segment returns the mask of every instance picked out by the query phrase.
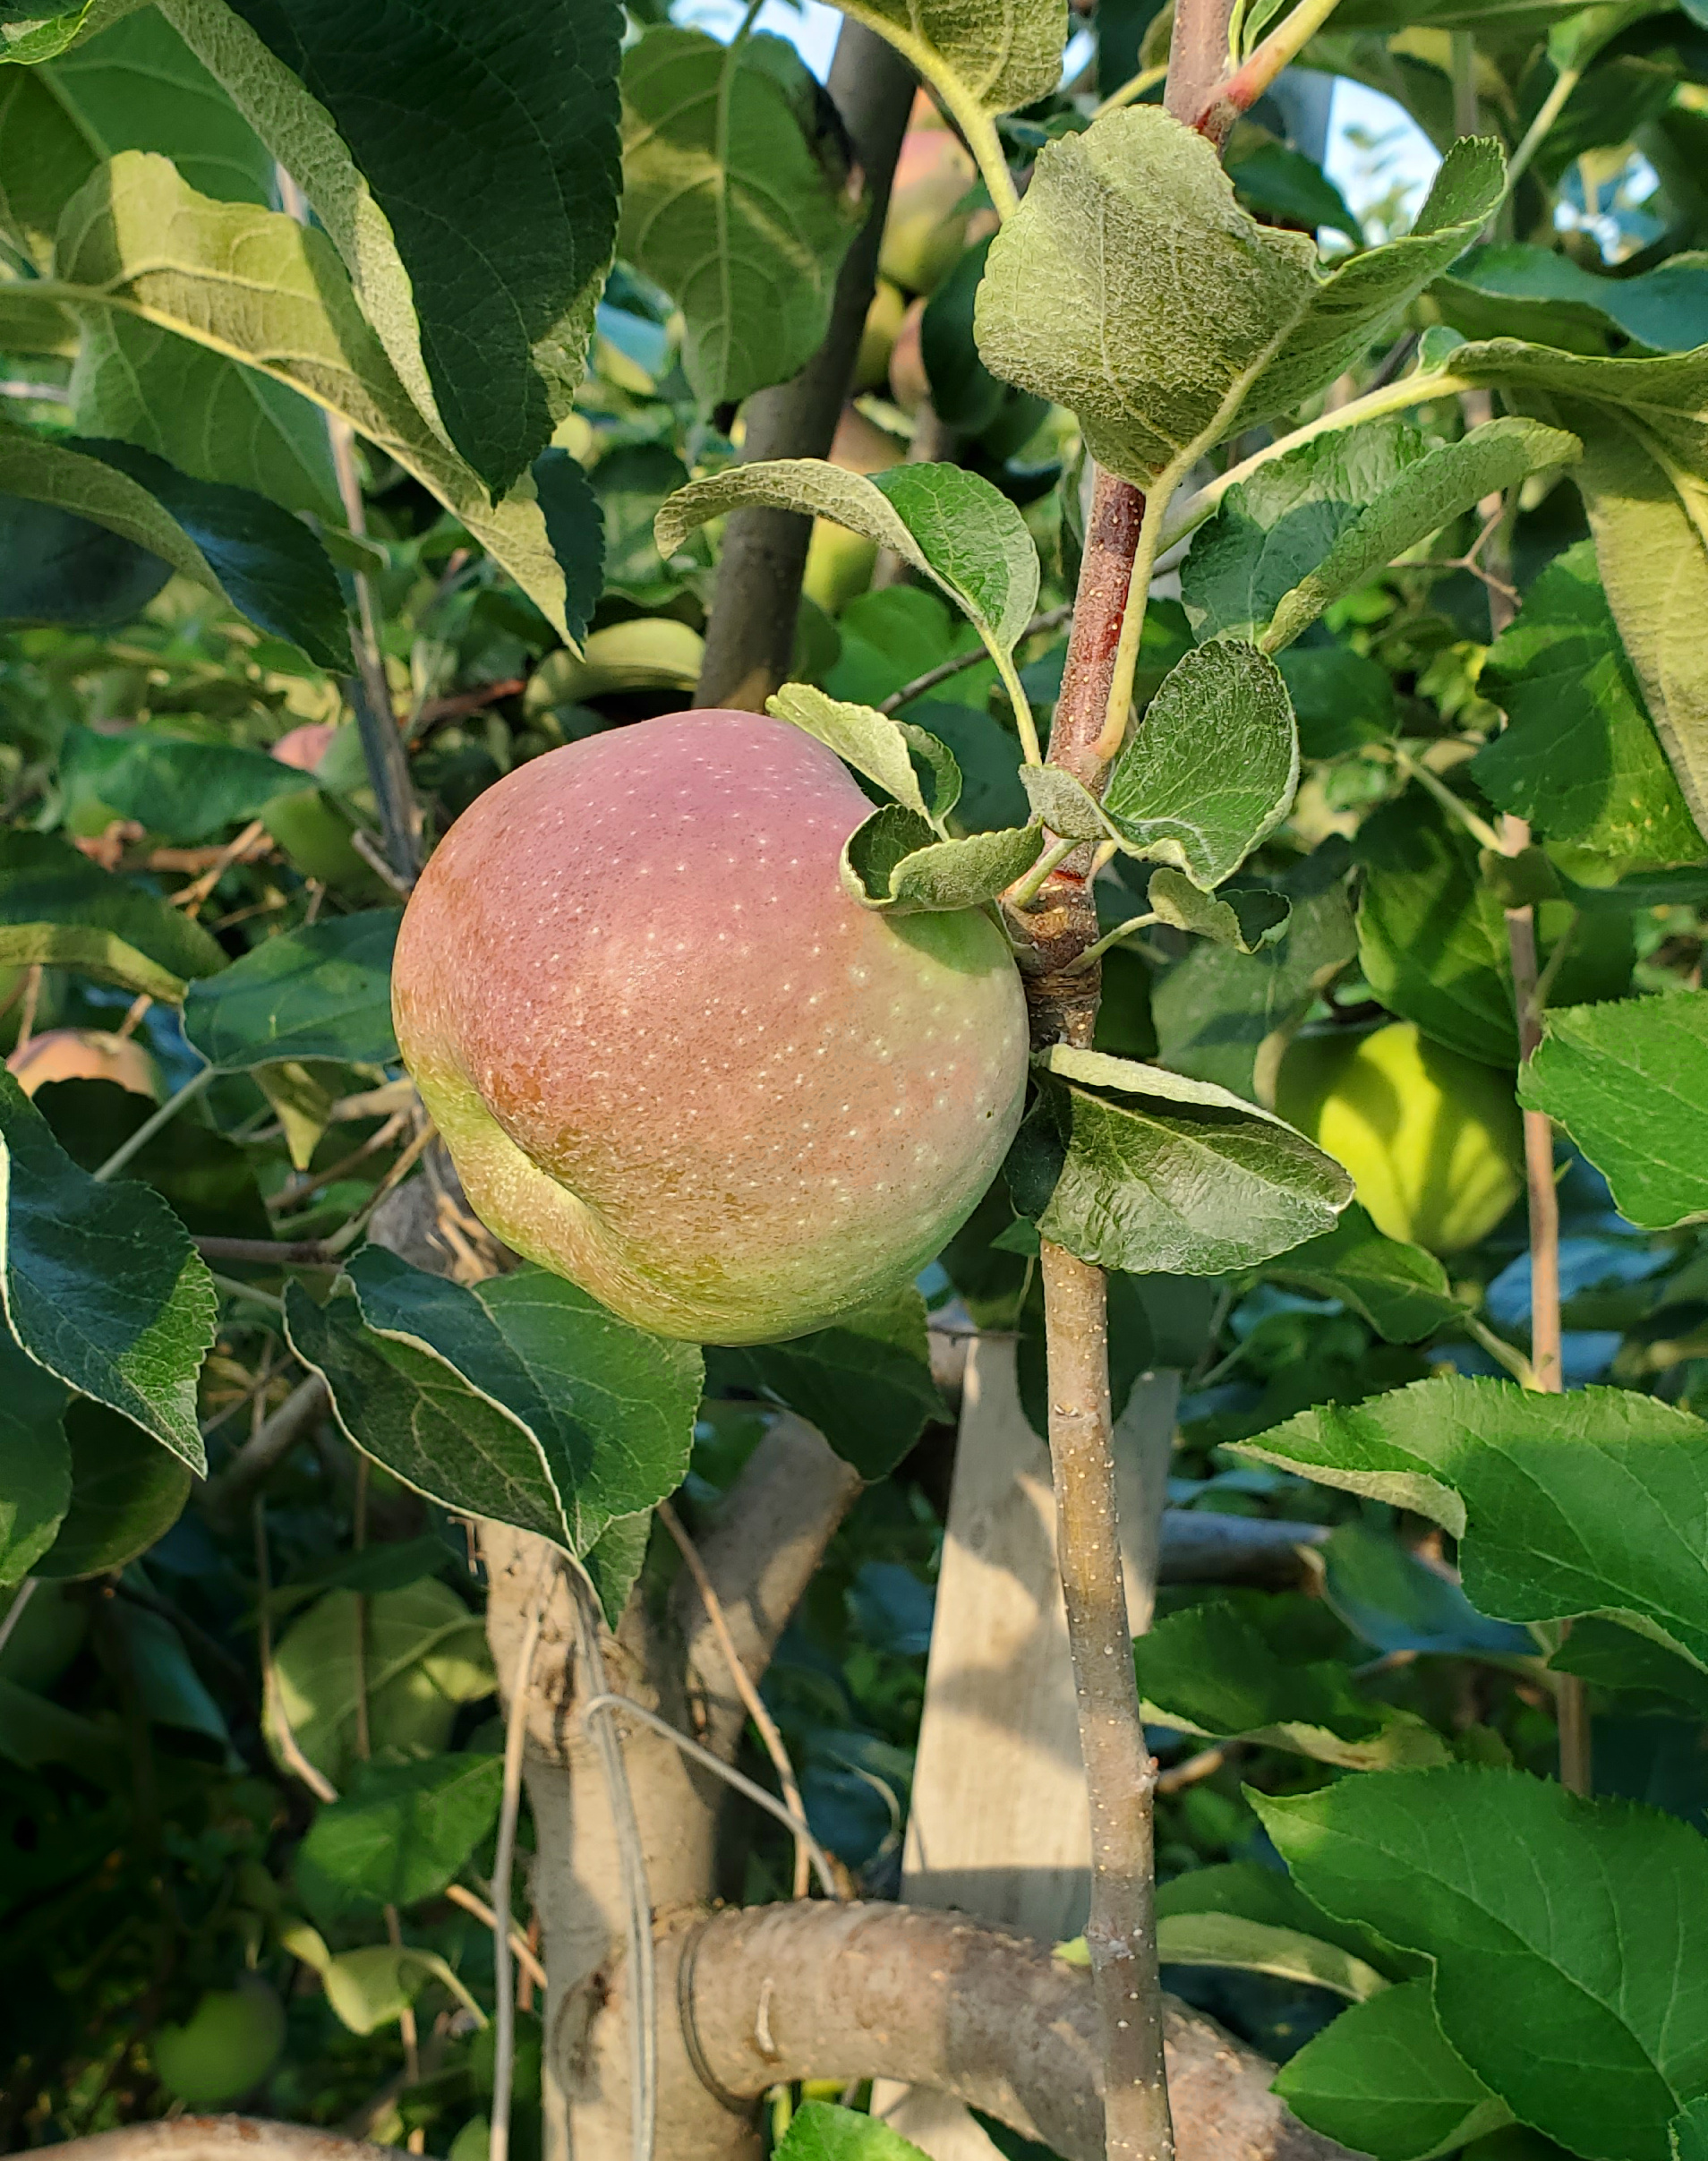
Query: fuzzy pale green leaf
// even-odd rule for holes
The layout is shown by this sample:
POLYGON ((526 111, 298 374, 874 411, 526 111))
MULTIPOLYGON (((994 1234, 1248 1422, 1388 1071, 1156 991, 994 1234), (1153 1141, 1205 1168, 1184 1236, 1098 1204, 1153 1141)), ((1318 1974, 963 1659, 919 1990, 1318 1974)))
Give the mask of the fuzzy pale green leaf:
POLYGON ((850 765, 884 790, 895 801, 941 831, 943 820, 953 810, 962 790, 961 772, 952 753, 926 730, 862 705, 834 699, 810 684, 790 683, 767 700, 767 712, 820 740, 850 765))

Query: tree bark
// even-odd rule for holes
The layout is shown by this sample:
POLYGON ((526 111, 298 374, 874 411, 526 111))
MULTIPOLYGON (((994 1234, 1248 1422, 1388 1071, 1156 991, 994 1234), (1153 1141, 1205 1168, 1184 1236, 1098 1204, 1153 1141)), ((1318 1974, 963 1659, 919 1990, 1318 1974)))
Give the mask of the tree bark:
MULTIPOLYGON (((662 1948, 661 2000, 681 2003, 684 2024, 662 2042, 662 2080, 668 2088, 696 2076, 682 2034, 691 2034, 705 2074, 736 2101, 783 2080, 892 2077, 950 2093, 1048 2147, 1064 2161, 1103 2161, 1103 2112, 1098 2095, 1097 2016, 1088 1976, 1028 1938, 945 1913, 892 1905, 803 1903, 722 1912, 662 1948)), ((1304 2128, 1268 2089, 1275 2068, 1202 2015, 1166 1998, 1169 2079, 1174 2096, 1180 2161, 1350 2161, 1344 2149, 1304 2128)), ((671 2161, 700 2161, 700 2148, 660 2140, 671 2161)))
MULTIPOLYGON (((827 84, 865 175, 870 206, 867 220, 848 252, 838 278, 827 334, 816 354, 793 380, 757 393, 745 403, 744 459, 826 457, 847 396, 874 286, 891 182, 915 87, 912 71, 888 43, 854 21, 844 21, 827 84)), ((732 513, 726 525, 696 705, 764 711, 765 698, 789 676, 811 521, 804 516, 765 508, 732 513)))

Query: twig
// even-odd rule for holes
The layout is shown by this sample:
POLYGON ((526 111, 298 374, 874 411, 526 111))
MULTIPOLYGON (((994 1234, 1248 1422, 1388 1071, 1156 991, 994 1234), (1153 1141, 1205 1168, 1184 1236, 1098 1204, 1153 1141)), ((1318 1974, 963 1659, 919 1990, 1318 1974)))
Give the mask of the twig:
POLYGON ((172 905, 184 909, 187 916, 195 916, 226 870, 260 841, 269 841, 267 829, 261 820, 254 819, 234 840, 222 848, 204 872, 192 883, 179 889, 170 896, 172 905))
POLYGON ((527 1726, 528 1696, 537 1644, 557 1572, 551 1553, 542 1565, 525 1616, 512 1679, 507 1719, 502 1790, 493 1875, 491 1921, 495 1958, 494 2064, 489 2161, 508 2161, 515 2044, 515 1974, 508 1949, 511 1931, 510 1898, 527 1726))
MULTIPOLYGON (((524 1973, 542 1991, 547 1986, 548 1978, 546 1969, 523 1932, 512 1924, 508 1937, 509 1947, 524 1973)), ((496 1931, 497 1923, 495 1910, 474 1892, 460 1883, 453 1883, 447 1886, 442 1895, 449 1901, 462 1908, 484 1927, 496 1931)))
POLYGON ((320 1801, 329 1804, 338 1799, 337 1789, 303 1755, 278 1695, 273 1659, 270 1610, 270 1572, 262 1497, 257 1495, 252 1510, 258 1584, 258 1651, 261 1671, 263 1715, 270 1720, 279 1753, 286 1766, 320 1801))
POLYGON ((1560 71, 1537 114, 1509 159, 1507 173, 1506 196, 1509 199, 1581 79, 1581 69, 1567 68, 1560 71))
POLYGON ((406 900, 414 888, 414 878, 400 874, 368 833, 360 827, 354 827, 350 833, 351 845, 358 855, 393 892, 406 900))
POLYGON ((206 1090, 217 1076, 217 1069, 208 1065, 191 1078, 149 1115, 91 1175, 99 1183, 115 1177, 179 1111, 206 1090))
POLYGON ((807 1849, 821 1887, 829 1899, 841 1896, 828 1855, 816 1840, 803 1816, 797 1815, 769 1793, 656 1714, 621 1695, 606 1692, 590 1699, 583 1707, 586 1714, 601 1710, 635 1718, 783 1824, 807 1849))
POLYGON ((1157 1780, 1157 1794, 1166 1796, 1184 1789, 1209 1776, 1243 1754, 1244 1744, 1236 1738, 1216 1744, 1197 1753, 1183 1762, 1160 1772, 1157 1780))
POLYGON ((325 1385, 318 1375, 311 1375, 298 1385, 277 1409, 260 1425, 218 1475, 209 1482, 202 1496, 202 1507, 217 1521, 233 1516, 297 1441, 305 1429, 328 1408, 329 1397, 325 1385))
MULTIPOLYGON (((631 2017, 631 2151, 634 2161, 653 2161, 658 2097, 657 2042, 657 1981, 651 1897, 643 1844, 619 1740, 610 1718, 593 1720, 591 1730, 601 1758, 614 1832, 619 1847, 628 1913, 628 1954, 633 1980, 631 2017)), ((594 1587, 578 1561, 571 1560, 568 1572, 583 1670, 590 1684, 589 1701, 603 1703, 611 1695, 599 1636, 601 1615, 594 1587)))
MULTIPOLYGON (((698 1552, 669 1501, 658 1503, 657 1515, 674 1541, 693 1579, 736 1690, 757 1731, 776 1772, 784 1800, 796 1819, 804 1823, 806 1812, 792 1765, 780 1732, 737 1651, 721 1602, 698 1552)), ((796 1841, 793 1895, 798 1898, 806 1895, 810 1863, 809 1845, 798 1836, 796 1841)))
POLYGON ((284 1300, 274 1294, 210 1269, 210 1277, 216 1288, 229 1297, 247 1300, 282 1315, 285 1311, 284 1300))
MULTIPOLYGON (((893 713, 939 684, 990 659, 988 652, 982 645, 935 665, 880 702, 877 710, 887 714, 893 713)), ((1071 619, 1074 605, 1070 602, 1036 614, 1016 641, 1017 646, 1029 637, 1060 627, 1071 619)))
POLYGON ((333 1268, 339 1265, 337 1256, 320 1241, 279 1241, 197 1235, 192 1241, 204 1259, 266 1266, 333 1268))
POLYGON ((402 1130, 408 1115, 406 1109, 397 1109, 358 1147, 322 1170, 288 1183, 265 1200, 269 1212, 283 1213, 293 1209, 313 1193, 347 1174, 366 1158, 389 1144, 402 1130))
POLYGON ((1040 1250, 1048 1361, 1048 1427, 1062 1573, 1091 1820, 1091 1899, 1086 1936, 1098 2004, 1103 2051, 1107 2149, 1111 2161, 1172 2161, 1174 2140, 1166 2072, 1155 1917, 1153 1802, 1157 1772, 1146 1743, 1137 1697, 1118 1532, 1108 1376, 1106 1284, 1102 1271, 1046 1240, 1040 1250))
POLYGON ((0 1656, 3 1656, 12 1636, 37 1589, 38 1579, 26 1576, 17 1586, 4 1618, 0 1619, 0 1656))
POLYGON ((13 1054, 25 1048, 33 1036, 43 973, 42 963, 32 963, 26 969, 23 978, 22 1004, 13 1054))
POLYGON ((360 1210, 329 1239, 322 1242, 326 1251, 334 1255, 341 1254, 362 1232, 384 1198, 400 1183, 434 1137, 436 1130, 430 1119, 423 1116, 419 1132, 395 1161, 360 1210))

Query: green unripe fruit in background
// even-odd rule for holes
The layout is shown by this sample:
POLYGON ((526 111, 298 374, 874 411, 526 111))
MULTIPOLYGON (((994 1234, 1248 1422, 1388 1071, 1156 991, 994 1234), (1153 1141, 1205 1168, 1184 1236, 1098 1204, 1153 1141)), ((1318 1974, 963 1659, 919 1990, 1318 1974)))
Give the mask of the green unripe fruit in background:
POLYGON ((163 2024, 154 2035, 151 2046, 156 2071, 164 2090, 192 2109, 216 2109, 246 2094, 269 2072, 282 2050, 286 2030, 285 2012, 274 1991, 258 1979, 247 1978, 235 1990, 205 1992, 186 2022, 163 2024))
POLYGON ((1364 1035, 1302 1038, 1289 1047, 1279 1069, 1277 1111, 1337 1159, 1354 1179, 1358 1199, 1383 1234, 1446 1255, 1475 1244, 1500 1221, 1523 1191, 1522 1121, 1507 1076, 1431 1041, 1410 1022, 1394 1022, 1364 1035))

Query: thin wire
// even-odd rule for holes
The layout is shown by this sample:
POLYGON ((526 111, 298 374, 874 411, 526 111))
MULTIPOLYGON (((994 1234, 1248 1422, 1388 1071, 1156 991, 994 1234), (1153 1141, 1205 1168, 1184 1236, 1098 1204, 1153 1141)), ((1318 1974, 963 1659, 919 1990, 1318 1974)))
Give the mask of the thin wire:
POLYGON ((13 1634, 36 1591, 38 1579, 27 1576, 18 1585, 9 1608, 0 1624, 0 1656, 4 1653, 13 1634))
POLYGON ((614 1693, 604 1693, 592 1697, 584 1706, 585 1715, 596 1711, 615 1712, 638 1720, 785 1824, 807 1849, 822 1888, 830 1899, 840 1899, 841 1893, 828 1857, 815 1838, 807 1824, 766 1790, 729 1765, 657 1715, 627 1697, 614 1693))
MULTIPOLYGON (((657 2104, 657 1999, 651 1900, 641 1838, 619 1739, 609 1720, 600 1718, 591 1728, 601 1758, 613 1825, 619 1846, 628 1912, 628 1951, 634 1978, 634 2014, 631 2020, 631 2149, 634 2161, 653 2161, 657 2104)), ((593 1689, 588 1708, 611 1697, 599 1637, 600 1612, 594 1586, 578 1561, 569 1560, 569 1574, 583 1666, 593 1689)))
POLYGON ((492 1883, 492 1924, 495 1963, 494 2075, 488 2161, 508 2161, 515 2044, 515 1974, 508 1946, 511 1889, 526 1730, 528 1694, 538 1641, 551 1587, 553 1557, 550 1555, 540 1570, 525 1622, 512 1682, 506 1731, 502 1791, 492 1883))

